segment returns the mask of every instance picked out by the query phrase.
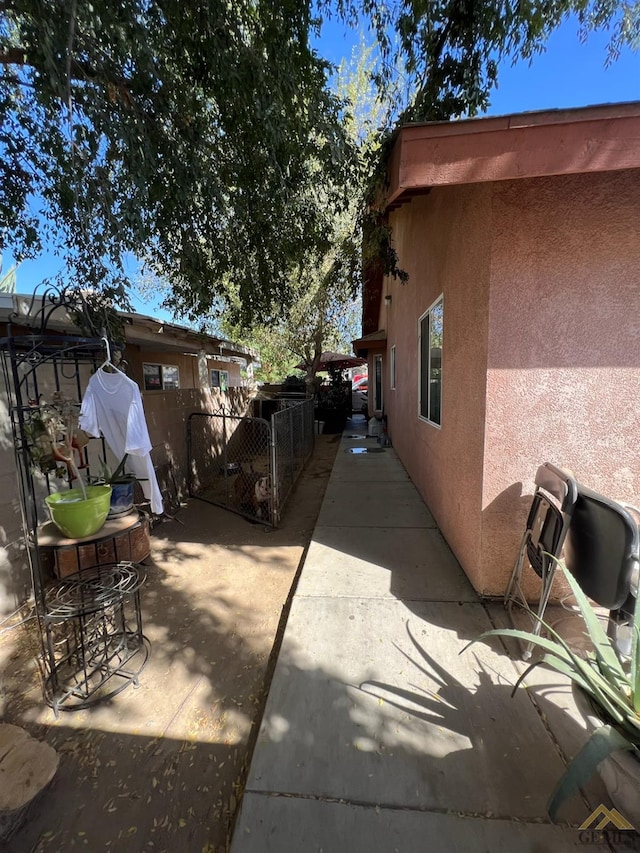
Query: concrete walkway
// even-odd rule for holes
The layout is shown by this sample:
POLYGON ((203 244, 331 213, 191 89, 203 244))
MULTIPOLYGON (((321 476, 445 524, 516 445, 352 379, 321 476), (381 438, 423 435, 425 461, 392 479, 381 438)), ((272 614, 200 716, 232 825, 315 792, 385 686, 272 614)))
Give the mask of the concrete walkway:
MULTIPOLYGON (((360 418, 360 438, 350 421, 344 434, 288 620, 233 839, 231 853, 304 853, 450 851, 559 851, 585 849, 579 826, 600 802, 609 803, 599 783, 563 807, 563 825, 550 825, 545 810, 546 799, 563 771, 562 752, 574 753, 584 739, 584 730, 571 712, 571 697, 566 685, 537 669, 532 679, 537 685, 535 700, 524 688, 509 696, 519 670, 499 645, 477 644, 460 655, 466 644, 503 618, 501 606, 484 606, 475 594, 394 452, 350 453, 356 447, 378 448, 376 441, 364 438, 364 422, 360 418)), ((589 849, 613 849, 591 843, 589 849)))

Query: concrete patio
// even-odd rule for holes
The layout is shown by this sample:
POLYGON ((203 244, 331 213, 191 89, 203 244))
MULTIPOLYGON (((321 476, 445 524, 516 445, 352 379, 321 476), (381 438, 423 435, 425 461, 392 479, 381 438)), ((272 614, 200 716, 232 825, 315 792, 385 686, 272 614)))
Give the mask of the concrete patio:
MULTIPOLYGON (((574 755, 585 740, 585 726, 561 677, 538 668, 526 679, 533 692, 520 688, 512 699, 511 689, 524 665, 513 662, 499 643, 477 644, 461 654, 468 642, 506 619, 501 605, 479 601, 394 452, 350 453, 352 447, 379 447, 374 440, 365 438, 363 419, 347 423, 287 623, 232 842, 232 853, 287 853, 349 851, 555 851, 615 848, 578 829, 600 804, 611 805, 598 778, 562 808, 560 825, 550 824, 545 802, 563 771, 566 758, 574 755)), ((622 840, 637 843, 637 834, 622 840)))

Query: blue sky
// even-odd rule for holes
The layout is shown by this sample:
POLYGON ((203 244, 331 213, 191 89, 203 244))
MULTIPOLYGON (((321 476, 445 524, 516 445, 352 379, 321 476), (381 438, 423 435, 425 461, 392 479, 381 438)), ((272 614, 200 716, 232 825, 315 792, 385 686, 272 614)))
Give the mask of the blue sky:
MULTIPOLYGON (((490 107, 486 114, 495 115, 544 109, 575 107, 605 103, 640 100, 640 54, 626 48, 612 65, 605 67, 609 35, 606 31, 592 32, 584 43, 580 42, 578 20, 572 16, 554 32, 546 43, 546 50, 529 61, 520 61, 514 65, 509 60, 499 65, 498 88, 492 94, 490 107)), ((319 51, 337 65, 344 56, 349 57, 354 44, 359 41, 360 34, 346 28, 333 20, 324 26, 326 33, 318 42, 319 51)))
MULTIPOLYGON (((585 43, 581 43, 578 36, 578 22, 570 18, 548 39, 546 52, 534 57, 533 62, 504 63, 500 66, 498 89, 494 91, 487 114, 496 115, 533 110, 572 107, 606 103, 640 100, 640 55, 626 48, 615 63, 605 68, 606 48, 609 39, 606 32, 591 33, 585 43)), ((342 24, 331 22, 324 29, 318 44, 319 51, 337 65, 344 56, 350 56, 354 44, 359 41, 359 33, 345 28, 342 24)), ((44 277, 54 274, 62 268, 62 262, 51 253, 35 260, 24 262, 17 271, 18 292, 30 292, 44 277)), ((134 310, 170 321, 170 315, 156 304, 133 297, 134 310)), ((5 270, 9 260, 5 254, 5 270)))

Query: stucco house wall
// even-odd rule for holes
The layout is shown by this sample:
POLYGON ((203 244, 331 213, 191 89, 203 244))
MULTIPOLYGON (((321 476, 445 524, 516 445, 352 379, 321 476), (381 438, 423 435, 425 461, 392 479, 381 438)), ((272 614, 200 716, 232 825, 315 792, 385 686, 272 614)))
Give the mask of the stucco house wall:
MULTIPOLYGON (((409 282, 372 276, 365 286, 362 339, 353 344, 358 353, 379 338, 378 349, 369 348, 370 373, 375 352, 383 352, 384 404, 393 445, 475 588, 482 594, 502 596, 513 568, 539 465, 546 461, 571 469, 579 481, 613 498, 639 504, 640 458, 636 451, 640 429, 640 158, 637 141, 640 124, 640 103, 489 119, 408 127, 401 132, 390 160, 389 219, 400 267, 409 273, 409 282), (441 429, 419 418, 419 318, 442 293, 444 299, 441 429), (390 349, 395 345, 396 389, 389 388, 390 349)), ((532 572, 525 590, 534 601, 540 587, 532 572)))
POLYGON ((636 450, 640 426, 640 170, 626 170, 617 172, 549 177, 492 184, 493 199, 485 451, 482 505, 483 550, 479 585, 483 592, 499 595, 506 586, 530 501, 536 467, 546 460, 571 469, 581 482, 613 498, 637 503, 640 492, 640 458, 636 450))
POLYGON ((402 462, 428 503, 445 537, 463 565, 473 574, 479 573, 481 558, 481 512, 484 429, 490 247, 484 238, 491 211, 491 192, 485 185, 437 189, 426 196, 417 197, 391 215, 390 221, 401 265, 410 275, 406 286, 388 279, 386 287, 392 298, 388 307, 383 304, 379 325, 387 330, 387 348, 396 347, 396 390, 390 390, 389 357, 383 358, 384 396, 390 436, 402 462), (441 430, 418 417, 419 349, 418 319, 430 306, 443 293, 444 317, 442 426, 441 430), (460 517, 468 521, 460 525, 460 517))

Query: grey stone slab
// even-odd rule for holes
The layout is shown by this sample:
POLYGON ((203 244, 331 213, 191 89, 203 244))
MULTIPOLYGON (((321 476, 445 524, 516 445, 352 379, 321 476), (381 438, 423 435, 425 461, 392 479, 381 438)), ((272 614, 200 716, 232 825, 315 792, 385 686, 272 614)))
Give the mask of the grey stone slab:
MULTIPOLYGON (((546 721, 564 754, 569 760, 577 754, 588 737, 589 733, 586 720, 576 704, 569 678, 541 664, 527 674, 522 686, 523 690, 527 689, 543 710, 546 721)), ((584 646, 584 626, 580 617, 571 615, 561 607, 548 607, 544 618, 576 651, 584 646)), ((530 631, 531 621, 526 614, 515 610, 513 624, 502 604, 488 604, 489 615, 496 627, 515 627, 530 631)), ((600 803, 611 805, 606 789, 599 776, 595 775, 583 785, 583 790, 593 808, 600 803)), ((522 661, 520 647, 510 640, 506 645, 515 661, 517 669, 522 673, 538 656, 534 655, 530 661, 522 661)))
MULTIPOLYGON (((516 671, 510 660, 482 643, 459 655, 467 641, 491 627, 486 613, 480 604, 402 602, 379 600, 295 598, 251 766, 247 790, 267 792, 272 791, 393 806, 522 819, 545 819, 547 797, 563 771, 562 762, 536 708, 523 690, 510 697, 516 671)), ((581 802, 567 811, 568 819, 580 823, 585 817, 581 802)))
POLYGON ((585 834, 574 828, 537 823, 463 817, 451 814, 369 807, 355 804, 247 793, 244 797, 231 846, 231 853, 356 853, 416 853, 420 851, 436 851, 440 853, 540 853, 566 853, 579 850, 610 851, 609 845, 598 843, 585 845, 585 834))
POLYGON ((374 484, 331 481, 328 486, 317 524, 323 526, 393 527, 401 528, 414 527, 432 528, 436 526, 433 517, 410 482, 381 482, 374 484))
POLYGON ((296 594, 300 596, 336 596, 398 598, 403 600, 446 601, 478 601, 477 596, 439 530, 424 528, 388 528, 316 527, 296 594))

